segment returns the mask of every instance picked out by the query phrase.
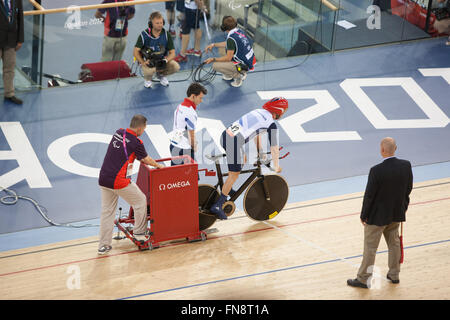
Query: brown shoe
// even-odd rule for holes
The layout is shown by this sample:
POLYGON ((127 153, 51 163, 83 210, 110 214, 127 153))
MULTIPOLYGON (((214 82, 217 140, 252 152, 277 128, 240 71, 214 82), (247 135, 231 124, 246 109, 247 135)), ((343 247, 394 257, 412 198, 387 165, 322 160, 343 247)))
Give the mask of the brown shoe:
POLYGON ((361 282, 357 279, 348 279, 347 282, 348 285, 354 287, 366 288, 366 289, 368 288, 367 285, 361 282))
POLYGON ((15 104, 20 105, 24 102, 20 99, 14 96, 11 97, 5 97, 4 99, 5 101, 9 101, 15 104))
POLYGON ((398 280, 400 279, 394 280, 388 275, 387 276, 388 281, 389 279, 393 284, 397 284, 401 281, 398 280))

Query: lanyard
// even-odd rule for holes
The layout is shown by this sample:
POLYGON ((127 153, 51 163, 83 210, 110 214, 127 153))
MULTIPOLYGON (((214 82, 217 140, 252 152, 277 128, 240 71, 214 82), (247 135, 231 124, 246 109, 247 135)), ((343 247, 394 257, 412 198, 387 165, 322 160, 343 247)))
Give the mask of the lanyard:
POLYGON ((126 134, 126 128, 124 131, 123 137, 123 141, 124 151, 128 162, 128 157, 129 159, 126 146, 125 138, 126 134))
MULTIPOLYGON (((117 6, 115 7, 117 19, 121 19, 121 18, 119 14, 119 10, 117 6)), ((115 0, 115 3, 117 3, 117 0, 115 0)), ((128 1, 126 0, 122 1, 124 2, 128 1)), ((125 8, 126 11, 126 7, 124 6, 122 7, 125 8)))
POLYGON ((12 14, 11 6, 12 8, 11 4, 11 0, 4 0, 3 2, 5 7, 7 16, 10 21, 11 19, 11 14, 12 16, 11 12, 12 14))

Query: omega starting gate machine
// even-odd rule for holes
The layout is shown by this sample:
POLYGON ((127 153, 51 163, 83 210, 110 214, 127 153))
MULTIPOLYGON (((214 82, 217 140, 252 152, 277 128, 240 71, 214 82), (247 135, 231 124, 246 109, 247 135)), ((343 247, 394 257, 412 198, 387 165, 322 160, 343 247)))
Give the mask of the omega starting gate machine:
POLYGON ((155 160, 161 162, 173 160, 179 161, 183 164, 156 169, 141 163, 136 183, 147 197, 147 216, 150 223, 150 229, 148 241, 139 241, 134 238, 132 228, 124 226, 123 224, 134 224, 134 217, 133 208, 130 208, 128 217, 122 219, 120 216, 115 222, 116 226, 132 241, 137 245, 140 250, 152 249, 160 246, 160 242, 184 238, 191 242, 194 241, 206 240, 206 233, 199 230, 198 185, 198 164, 190 157, 186 155, 177 157, 155 160))

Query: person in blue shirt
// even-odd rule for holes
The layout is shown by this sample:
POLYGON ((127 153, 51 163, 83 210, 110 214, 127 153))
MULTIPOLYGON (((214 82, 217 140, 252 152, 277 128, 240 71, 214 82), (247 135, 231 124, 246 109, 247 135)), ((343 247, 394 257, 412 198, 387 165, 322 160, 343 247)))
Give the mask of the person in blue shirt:
POLYGON ((240 87, 245 79, 248 71, 253 71, 256 60, 251 43, 243 31, 237 27, 237 20, 231 16, 225 16, 222 21, 221 30, 228 33, 226 41, 218 43, 212 43, 205 48, 205 52, 211 51, 215 47, 226 49, 226 55, 216 58, 209 58, 204 61, 206 64, 213 63, 213 69, 223 74, 223 80, 233 80, 230 84, 234 87, 240 87))
POLYGON ((169 32, 164 29, 164 20, 162 14, 156 10, 150 15, 148 23, 148 28, 142 31, 136 42, 133 54, 134 56, 141 66, 145 81, 143 85, 147 88, 151 88, 153 75, 156 73, 161 85, 164 86, 168 86, 169 82, 166 76, 177 72, 180 68, 179 64, 175 61, 175 50, 172 38, 169 32), (143 50, 152 54, 154 58, 146 59, 143 54, 143 50))

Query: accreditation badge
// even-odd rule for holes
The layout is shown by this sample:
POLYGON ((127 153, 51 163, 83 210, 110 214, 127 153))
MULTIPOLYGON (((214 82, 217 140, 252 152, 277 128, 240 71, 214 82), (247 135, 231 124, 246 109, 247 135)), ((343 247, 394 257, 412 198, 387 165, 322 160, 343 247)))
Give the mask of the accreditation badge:
POLYGON ((116 20, 115 29, 115 30, 120 32, 121 31, 124 29, 125 21, 125 19, 123 18, 119 18, 116 20))
POLYGON ((133 173, 133 163, 129 163, 127 167, 126 176, 127 178, 131 178, 131 177, 133 173))

